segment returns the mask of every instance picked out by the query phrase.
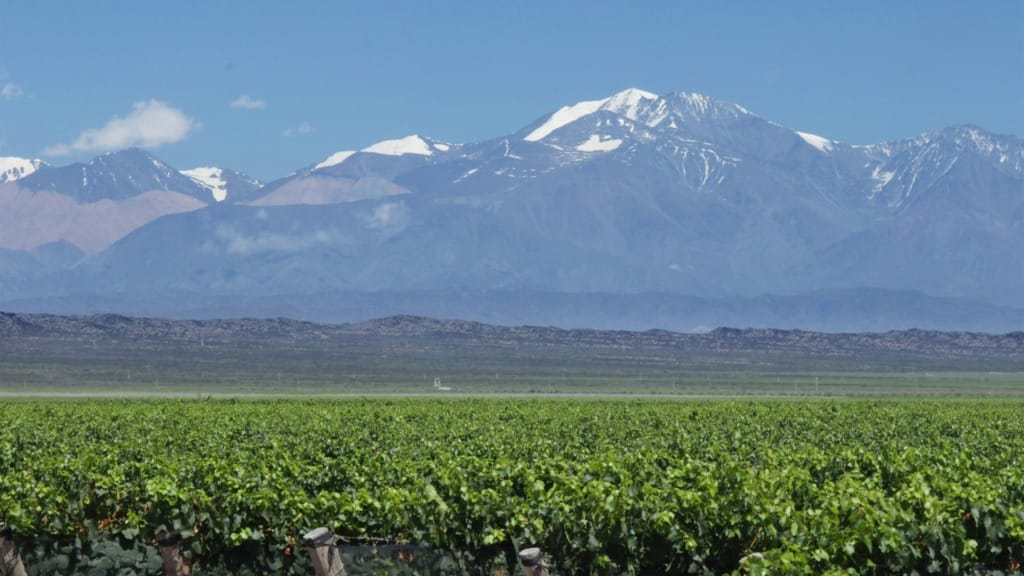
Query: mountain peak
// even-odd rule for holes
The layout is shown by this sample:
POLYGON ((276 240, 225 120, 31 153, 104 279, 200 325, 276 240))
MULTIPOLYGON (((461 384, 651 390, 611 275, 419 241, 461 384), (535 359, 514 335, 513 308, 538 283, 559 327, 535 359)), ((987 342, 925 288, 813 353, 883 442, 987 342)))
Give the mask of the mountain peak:
POLYGON ((399 139, 381 141, 361 150, 362 152, 379 154, 384 155, 399 156, 407 154, 413 154, 427 156, 433 155, 433 150, 428 142, 416 133, 399 139))
POLYGON ((636 119, 638 109, 644 101, 657 100, 658 96, 652 93, 635 88, 630 88, 612 96, 606 100, 601 109, 622 114, 632 119, 636 119))
POLYGON ((640 106, 646 101, 658 101, 658 95, 635 88, 629 88, 614 95, 600 100, 583 101, 561 108, 553 113, 540 125, 523 138, 527 141, 540 141, 555 131, 579 119, 599 111, 603 110, 625 115, 631 119, 636 119, 640 106))
MULTIPOLYGON (((447 144, 434 141, 416 134, 399 139, 387 140, 375 143, 358 151, 362 153, 369 153, 388 156, 401 156, 409 154, 413 155, 432 156, 436 151, 445 152, 449 151, 451 147, 447 144)), ((332 154, 312 167, 313 171, 341 164, 358 152, 351 150, 342 150, 332 154)))
POLYGON ((972 151, 983 155, 1009 168, 1017 174, 1024 174, 1024 141, 1015 136, 994 134, 976 125, 970 124, 963 124, 949 127, 929 136, 947 140, 960 149, 972 151))
POLYGON ((1003 138, 974 124, 962 124, 948 127, 940 132, 941 135, 950 138, 954 141, 961 144, 972 144, 981 148, 991 148, 995 142, 1003 138))
POLYGON ((134 170, 151 167, 164 177, 174 175, 177 171, 149 152, 140 148, 132 147, 102 154, 87 162, 86 166, 91 168, 112 169, 116 167, 127 168, 129 167, 134 170))
POLYGON ((699 93, 683 92, 674 92, 665 97, 674 113, 690 119, 718 119, 737 118, 743 116, 754 116, 750 111, 735 103, 716 99, 699 93))
POLYGON ((717 100, 698 93, 676 92, 661 96, 636 88, 630 88, 600 100, 584 101, 560 108, 545 119, 523 138, 527 141, 540 141, 556 131, 582 118, 598 112, 611 112, 653 128, 660 126, 667 121, 667 127, 676 128, 681 123, 704 122, 710 120, 732 119, 753 115, 743 107, 729 102, 717 100))
POLYGON ((144 149, 136 147, 130 147, 124 149, 108 152, 96 157, 93 161, 99 160, 104 158, 121 160, 122 159, 128 160, 147 159, 151 159, 159 161, 156 157, 144 149))
POLYGON ((31 190, 49 190, 71 197, 77 201, 87 203, 102 200, 124 200, 145 192, 160 190, 179 192, 197 199, 209 199, 209 191, 191 178, 187 177, 146 151, 138 148, 129 148, 97 156, 85 163, 77 163, 59 167, 44 166, 24 179, 19 185, 31 190))
POLYGON ((969 151, 993 158, 1001 164, 1008 164, 1019 172, 1024 172, 1024 142, 1018 136, 994 134, 974 124, 961 124, 926 133, 915 138, 897 142, 881 144, 873 147, 889 152, 893 147, 908 146, 913 148, 944 149, 951 146, 953 150, 969 151))

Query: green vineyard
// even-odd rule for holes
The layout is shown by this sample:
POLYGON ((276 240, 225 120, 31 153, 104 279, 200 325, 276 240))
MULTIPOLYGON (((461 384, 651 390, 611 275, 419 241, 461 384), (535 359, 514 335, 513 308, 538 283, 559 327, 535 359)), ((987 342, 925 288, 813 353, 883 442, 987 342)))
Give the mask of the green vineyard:
POLYGON ((158 533, 181 533, 183 550, 196 574, 314 574, 301 535, 323 525, 354 548, 392 550, 393 573, 491 574, 516 572, 515 555, 521 547, 540 546, 556 574, 1019 574, 1024 546, 1024 405, 1018 402, 952 401, 696 400, 378 399, 336 400, 149 400, 7 401, 0 412, 0 516, 31 574, 161 574, 155 543, 158 533))

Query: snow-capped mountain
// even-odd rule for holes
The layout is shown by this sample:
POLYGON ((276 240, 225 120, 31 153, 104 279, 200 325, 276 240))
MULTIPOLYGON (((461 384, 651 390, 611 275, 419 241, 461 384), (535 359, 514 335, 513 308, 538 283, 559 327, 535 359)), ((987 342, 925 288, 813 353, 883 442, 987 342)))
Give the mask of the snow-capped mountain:
MULTIPOLYGON (((652 93, 636 89, 629 89, 604 99, 577 103, 562 108, 527 128, 523 140, 534 142, 563 143, 558 134, 564 127, 576 125, 582 121, 584 126, 592 125, 594 129, 588 141, 610 139, 599 134, 602 129, 619 127, 641 139, 649 139, 658 131, 671 131, 686 126, 688 134, 695 135, 705 132, 709 124, 722 125, 752 115, 742 107, 733 104, 715 100, 699 94, 679 92, 660 97, 652 93)), ((614 150, 617 146, 605 145, 594 151, 614 150)), ((576 146, 592 147, 585 142, 576 146)))
POLYGON ((210 194, 202 185, 183 175, 154 156, 138 148, 131 148, 126 150, 104 154, 84 163, 77 163, 65 166, 44 166, 28 176, 22 178, 17 182, 20 188, 35 191, 47 191, 70 197, 80 202, 93 202, 101 200, 122 200, 155 190, 172 190, 199 200, 206 200, 210 194))
MULTIPOLYGON (((859 147, 778 125, 740 106, 694 93, 655 94, 632 88, 609 97, 565 105, 512 134, 474 143, 450 144, 415 135, 330 154, 278 180, 236 195, 223 169, 197 169, 179 173, 150 157, 130 164, 152 166, 148 173, 114 169, 120 184, 91 175, 74 197, 78 203, 127 195, 124 183, 157 182, 201 204, 138 226, 108 248, 73 243, 90 255, 67 271, 3 292, 0 297, 59 297, 75 290, 198 305, 206 299, 236 302, 241 296, 259 298, 272 314, 302 315, 298 301, 313 306, 313 294, 375 294, 375 313, 428 311, 439 294, 603 294, 606 308, 628 295, 629 309, 657 310, 636 304, 644 294, 723 299, 763 298, 768 307, 773 293, 794 300, 807 293, 859 294, 875 303, 887 294, 929 294, 915 310, 963 305, 968 300, 1024 309, 1024 142, 1018 137, 994 135, 974 126, 957 126, 894 142, 859 147), (273 308, 287 299, 288 310, 273 308)), ((80 164, 70 170, 42 168, 17 182, 38 195, 60 170, 83 178, 80 164)), ((822 306, 814 328, 829 328, 828 310, 843 310, 844 318, 831 320, 835 330, 854 320, 849 307, 822 306)), ((687 318, 646 317, 647 325, 688 329, 687 318)), ((880 318, 871 326, 903 328, 880 318)), ((495 306, 493 297, 473 299, 495 306)), ((78 190, 73 182, 55 188, 78 190)), ((514 323, 514 312, 501 318, 514 323)))
POLYGON ((391 156, 415 155, 422 156, 432 156, 436 153, 447 152, 451 150, 451 145, 426 139, 419 135, 415 134, 398 139, 381 141, 357 151, 340 151, 332 154, 312 167, 312 171, 318 170, 341 164, 358 153, 391 156))
POLYGON ((14 157, 0 157, 0 184, 20 179, 30 175, 39 169, 40 166, 45 164, 41 160, 35 159, 29 159, 14 157))
POLYGON ((445 161, 458 155, 458 147, 417 135, 411 135, 402 138, 378 142, 356 151, 338 151, 314 164, 267 185, 260 192, 260 196, 246 203, 257 206, 320 205, 351 202, 406 194, 410 191, 396 182, 396 178, 415 169, 445 161))

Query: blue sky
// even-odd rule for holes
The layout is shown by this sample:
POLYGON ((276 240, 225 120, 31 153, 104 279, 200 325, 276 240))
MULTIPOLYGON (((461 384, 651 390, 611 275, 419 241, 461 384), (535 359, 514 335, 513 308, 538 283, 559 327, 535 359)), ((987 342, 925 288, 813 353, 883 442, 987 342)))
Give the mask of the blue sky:
POLYGON ((40 157, 58 165, 87 159, 126 142, 141 144, 178 169, 210 164, 238 169, 265 180, 277 178, 339 150, 363 148, 377 141, 418 133, 448 142, 475 141, 510 133, 561 106, 635 87, 654 92, 691 91, 734 102, 778 123, 856 145, 912 136, 953 124, 972 123, 995 132, 1024 136, 1024 1, 703 2, 449 1, 361 2, 65 2, 0 0, 0 156, 40 157))

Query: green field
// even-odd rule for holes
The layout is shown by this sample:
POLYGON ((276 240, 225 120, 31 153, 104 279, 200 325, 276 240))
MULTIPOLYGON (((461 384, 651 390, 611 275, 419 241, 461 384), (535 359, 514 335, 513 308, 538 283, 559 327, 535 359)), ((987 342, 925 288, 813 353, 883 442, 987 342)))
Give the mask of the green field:
POLYGON ((516 548, 536 544, 547 553, 558 574, 621 573, 643 574, 728 573, 812 574, 1017 573, 1024 550, 1024 405, 1021 401, 888 400, 607 400, 519 398, 385 399, 387 398, 284 400, 9 400, 0 412, 0 514, 18 542, 31 573, 122 574, 161 573, 152 542, 156 533, 171 527, 184 531, 186 550, 199 574, 313 574, 299 538, 315 526, 325 526, 352 542, 417 545, 416 561, 396 550, 408 573, 507 573, 516 548))

